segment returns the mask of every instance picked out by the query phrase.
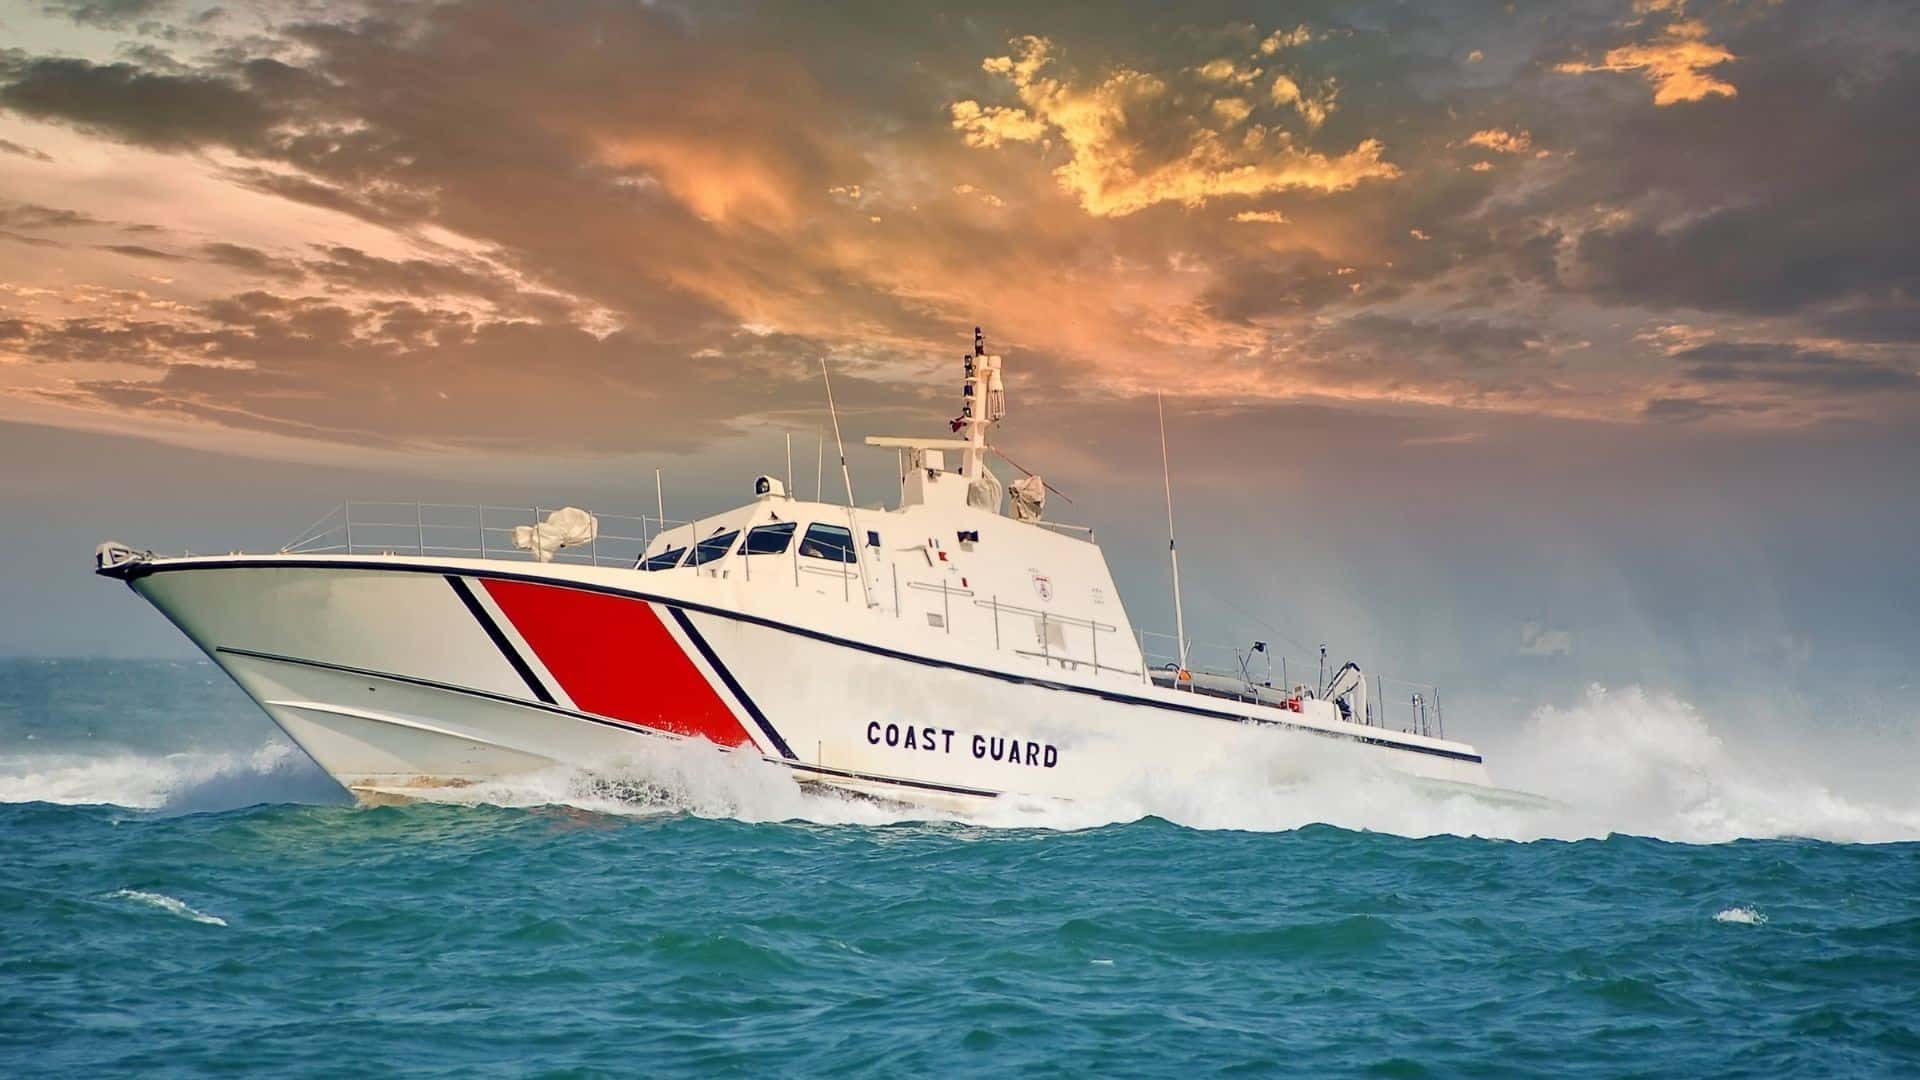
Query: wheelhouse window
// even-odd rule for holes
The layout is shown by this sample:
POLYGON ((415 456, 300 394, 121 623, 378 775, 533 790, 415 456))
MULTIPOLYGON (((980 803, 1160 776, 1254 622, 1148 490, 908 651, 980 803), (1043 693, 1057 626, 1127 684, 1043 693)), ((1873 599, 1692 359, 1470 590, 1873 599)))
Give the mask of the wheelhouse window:
POLYGON ((757 527, 749 531, 742 552, 747 555, 764 554, 783 554, 788 550, 796 530, 796 522, 780 522, 757 527))
POLYGON ((700 541, 695 548, 693 565, 702 565, 717 561, 726 556, 732 548, 739 535, 739 530, 730 530, 700 541))
POLYGON ((799 548, 799 555, 843 563, 855 563, 856 557, 853 536, 849 529, 837 526, 817 523, 808 526, 799 548))
POLYGON ((671 548, 653 556, 644 558, 640 563, 638 568, 644 571, 660 571, 670 569, 678 565, 681 559, 685 555, 687 548, 683 547, 671 548))

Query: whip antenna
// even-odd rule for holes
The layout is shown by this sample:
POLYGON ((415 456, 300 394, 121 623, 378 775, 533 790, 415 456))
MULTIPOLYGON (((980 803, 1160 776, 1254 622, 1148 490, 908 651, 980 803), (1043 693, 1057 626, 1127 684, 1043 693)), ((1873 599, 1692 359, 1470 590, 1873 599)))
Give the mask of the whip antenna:
POLYGON ((1163 463, 1163 482, 1165 490, 1169 537, 1169 547, 1180 674, 1185 675, 1188 668, 1187 643, 1184 631, 1184 618, 1181 598, 1179 568, 1175 538, 1173 504, 1171 494, 1170 472, 1164 420, 1164 407, 1161 393, 1156 392, 1156 406, 1158 414, 1163 463))
POLYGON ((869 608, 873 605, 864 561, 861 554, 862 544, 854 514, 854 494, 851 487, 851 481, 833 397, 826 358, 821 359, 823 379, 833 427, 846 496, 849 542, 853 547, 854 560, 860 575, 863 591, 863 598, 869 608))

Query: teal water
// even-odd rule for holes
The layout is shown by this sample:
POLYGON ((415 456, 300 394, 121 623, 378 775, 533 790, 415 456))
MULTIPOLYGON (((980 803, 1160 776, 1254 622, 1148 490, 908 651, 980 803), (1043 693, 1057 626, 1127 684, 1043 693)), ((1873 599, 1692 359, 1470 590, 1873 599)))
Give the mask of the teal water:
MULTIPOLYGON (((684 768, 631 784, 551 778, 516 796, 524 805, 351 807, 206 664, 0 664, 0 1074, 801 1074, 1810 1075, 1912 1075, 1920 1066, 1920 843, 1768 838, 1693 844, 1617 833, 1520 842, 1395 827, 1413 817, 1445 824, 1462 812, 1408 800, 1366 830, 1310 823, 1296 805, 1269 802, 1235 828, 1202 803, 1112 820, 922 820, 878 808, 757 789, 765 778, 684 768)), ((1736 784, 1710 791, 1713 815, 1648 783, 1633 801, 1669 799, 1673 833, 1695 833, 1729 820, 1847 822, 1873 836, 1907 827, 1874 807, 1762 813, 1736 784)), ((1569 827, 1565 819, 1512 825, 1514 834, 1569 827)))

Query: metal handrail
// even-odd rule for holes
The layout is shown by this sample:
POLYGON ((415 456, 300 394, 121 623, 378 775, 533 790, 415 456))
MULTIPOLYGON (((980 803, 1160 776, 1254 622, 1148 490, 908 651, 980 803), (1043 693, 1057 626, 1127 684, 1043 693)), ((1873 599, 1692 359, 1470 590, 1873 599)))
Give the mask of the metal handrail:
POLYGON ((1028 524, 1036 525, 1054 532, 1090 543, 1096 542, 1095 531, 1092 527, 1044 520, 1029 520, 1028 524))
MULTIPOLYGON (((525 525, 537 526, 553 508, 350 499, 329 510, 292 541, 280 548, 281 553, 387 554, 411 551, 417 555, 533 560, 533 552, 512 545, 513 529, 525 525)), ((561 549, 552 556, 557 563, 632 567, 660 533, 687 523, 652 516, 594 513, 599 527, 588 545, 561 549)))
MULTIPOLYGON (((1401 679, 1375 673, 1370 676, 1374 691, 1369 697, 1369 715, 1360 721, 1368 725, 1411 734, 1431 735, 1444 738, 1444 723, 1438 686, 1434 683, 1401 679), (1394 683, 1396 690, 1408 692, 1392 709, 1397 714, 1406 714, 1406 720, 1390 721, 1385 683, 1394 683)), ((1289 658, 1284 654, 1271 652, 1270 657, 1279 663, 1280 686, 1255 682, 1246 671, 1199 665, 1193 658, 1202 652, 1211 651, 1242 658, 1241 650, 1223 643, 1188 641, 1188 671, 1198 674, 1245 681, 1248 686, 1287 690, 1297 680, 1286 678, 1289 658)), ((1176 642, 1175 635, 1137 628, 1142 656, 1150 668, 1165 668, 1177 665, 1178 652, 1157 653, 1148 647, 1148 638, 1176 642)), ((1306 684, 1311 684, 1315 661, 1310 661, 1298 669, 1309 674, 1306 684)))

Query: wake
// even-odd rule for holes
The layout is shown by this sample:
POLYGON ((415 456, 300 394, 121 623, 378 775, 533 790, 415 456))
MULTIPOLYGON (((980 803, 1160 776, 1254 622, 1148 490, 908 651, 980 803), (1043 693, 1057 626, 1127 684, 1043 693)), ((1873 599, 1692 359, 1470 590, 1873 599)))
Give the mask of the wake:
MULTIPOLYGON (((643 759, 613 762, 590 771, 561 767, 458 788, 419 789, 418 796, 435 802, 527 808, 553 806, 618 816, 686 815, 716 819, 851 826, 943 821, 988 828, 1082 830, 1155 817, 1194 829, 1278 832, 1319 824, 1412 837, 1451 835, 1523 841, 1590 838, 1624 833, 1690 844, 1791 837, 1853 843, 1920 840, 1920 799, 1898 805, 1847 795, 1795 768, 1737 755, 1692 706, 1668 695, 1593 687, 1572 706, 1539 708, 1509 739, 1488 749, 1496 783, 1549 799, 1541 805, 1520 804, 1408 777, 1382 767, 1377 751, 1310 736, 1252 732, 1200 787, 1161 782, 1148 766, 1104 800, 1080 801, 1008 797, 960 810, 871 800, 801 785, 787 769, 744 754, 723 754, 698 744, 660 743, 643 759)), ((175 812, 228 809, 264 802, 340 802, 347 797, 293 746, 279 740, 246 752, 0 757, 0 801, 111 805, 175 812)))

